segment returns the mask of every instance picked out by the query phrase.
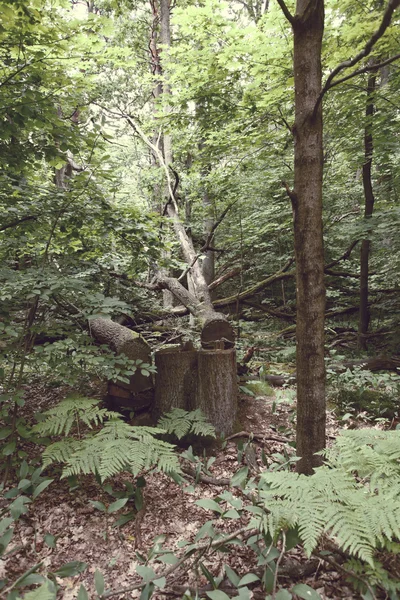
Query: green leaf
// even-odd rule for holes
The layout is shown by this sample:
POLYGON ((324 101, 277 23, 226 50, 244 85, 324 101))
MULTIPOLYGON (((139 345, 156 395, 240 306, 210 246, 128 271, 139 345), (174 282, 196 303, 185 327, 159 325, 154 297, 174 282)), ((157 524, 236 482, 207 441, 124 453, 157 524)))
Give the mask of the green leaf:
POLYGON ((6 530, 4 534, 0 537, 0 556, 2 556, 7 548, 13 536, 14 528, 9 528, 11 529, 6 530))
POLYGON ((199 563, 202 572, 212 586, 215 588, 217 587, 214 576, 212 574, 202 562, 199 563))
POLYGON ((166 584, 166 579, 165 577, 161 577, 161 578, 154 580, 153 583, 156 587, 158 587, 162 589, 164 589, 166 584))
POLYGON ((140 596, 139 600, 149 600, 154 590, 154 585, 151 583, 147 583, 143 589, 140 596))
POLYGON ((65 564, 54 572, 56 576, 61 577, 59 578, 71 577, 75 576, 85 571, 88 565, 84 562, 80 561, 72 561, 65 564))
POLYGON ((22 514, 26 514, 28 511, 28 507, 25 505, 31 502, 31 500, 25 496, 20 496, 11 504, 9 508, 10 508, 11 515, 14 520, 17 520, 22 514))
POLYGON ((9 456, 13 454, 15 452, 16 446, 16 440, 12 440, 12 441, 5 445, 2 450, 2 454, 5 456, 9 456))
POLYGON ((13 519, 10 517, 4 517, 0 522, 0 535, 2 535, 9 526, 13 523, 13 519))
POLYGON ((157 560, 158 560, 166 564, 173 565, 177 563, 179 559, 173 554, 172 553, 168 553, 158 557, 157 560))
POLYGON ((206 593, 208 597, 212 600, 230 600, 229 596, 224 592, 220 590, 212 590, 214 591, 206 592, 206 593))
POLYGON ((234 509, 231 509, 224 513, 223 513, 222 517, 225 518, 236 519, 240 518, 240 514, 234 509))
POLYGON ((88 592, 87 591, 85 587, 81 583, 77 597, 77 600, 89 600, 88 592))
POLYGON ((311 587, 305 584, 300 583, 294 586, 291 591, 295 594, 301 598, 305 600, 321 600, 321 596, 311 587))
POLYGON ((46 533, 44 537, 44 542, 51 548, 55 548, 56 546, 56 540, 57 540, 56 536, 52 535, 53 534, 46 533))
POLYGON ((152 568, 142 565, 138 565, 136 568, 136 572, 141 576, 146 583, 148 583, 157 576, 156 575, 156 574, 152 568))
POLYGON ((51 479, 50 479, 48 480, 42 481, 35 489, 32 495, 33 500, 34 499, 55 480, 51 479))
POLYGON ((231 479, 231 485, 234 486, 240 487, 244 487, 245 483, 247 479, 249 470, 247 466, 244 466, 235 473, 231 479))
POLYGON ((24 596, 24 600, 55 600, 57 594, 53 590, 50 582, 47 582, 41 586, 37 589, 31 592, 29 592, 24 596))
POLYGON ((98 510, 103 512, 107 512, 107 508, 106 507, 102 502, 89 500, 89 502, 92 506, 98 510))
POLYGON ((256 575, 252 573, 248 573, 240 579, 238 586, 239 587, 246 585, 247 585, 256 581, 259 581, 259 577, 256 575))
POLYGON ((134 511, 131 511, 127 513, 122 515, 113 523, 112 527, 121 527, 130 521, 134 519, 136 515, 134 511))
POLYGON ((288 590, 281 588, 277 593, 275 597, 276 599, 277 600, 290 600, 292 599, 292 595, 288 590))
POLYGON ((240 578, 236 573, 229 565, 225 565, 225 571, 226 575, 231 583, 237 588, 239 583, 240 579, 240 578))
POLYGON ((211 499, 207 498, 202 498, 204 499, 197 500, 196 503, 199 506, 206 509, 212 510, 221 514, 223 513, 223 510, 219 504, 215 501, 211 499))
POLYGON ((45 582, 46 581, 45 577, 37 573, 31 573, 27 575, 27 576, 20 580, 17 586, 19 588, 31 585, 41 584, 45 582))
POLYGON ((109 506, 107 511, 108 513, 112 513, 117 511, 124 507, 127 502, 128 502, 129 498, 122 498, 114 502, 109 506))
POLYGON ((105 583, 104 578, 101 572, 96 569, 94 576, 95 586, 97 594, 100 596, 104 593, 105 587, 105 583))

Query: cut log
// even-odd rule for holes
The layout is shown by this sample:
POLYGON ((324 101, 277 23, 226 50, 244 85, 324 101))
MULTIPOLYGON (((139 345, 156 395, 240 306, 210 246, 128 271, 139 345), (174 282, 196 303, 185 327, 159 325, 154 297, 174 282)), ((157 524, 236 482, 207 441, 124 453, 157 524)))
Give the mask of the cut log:
MULTIPOLYGON (((119 324, 114 322, 110 319, 100 318, 89 320, 89 326, 91 334, 99 343, 107 345, 114 352, 119 355, 123 355, 134 361, 141 359, 144 363, 151 364, 151 348, 143 338, 138 334, 119 324)), ((135 373, 131 376, 129 382, 113 381, 109 381, 107 400, 115 408, 128 407, 134 410, 141 410, 152 402, 152 393, 143 393, 154 388, 152 377, 143 375, 138 368, 135 373)))
POLYGON ((203 348, 208 349, 213 348, 215 343, 220 341, 224 342, 224 348, 232 348, 235 343, 235 334, 231 323, 227 320, 226 316, 220 313, 212 311, 210 311, 201 315, 202 324, 201 337, 201 344, 203 348))
POLYGON ((197 382, 197 350, 183 351, 179 345, 178 347, 161 349, 155 355, 155 365, 157 369, 155 398, 153 410, 153 415, 156 420, 163 414, 174 408, 181 408, 188 411, 194 410, 195 394, 197 382))
POLYGON ((214 426, 218 434, 230 435, 233 431, 237 413, 237 402, 238 390, 236 370, 236 349, 220 350, 209 350, 201 349, 198 353, 198 365, 196 407, 200 408, 206 417, 214 426))

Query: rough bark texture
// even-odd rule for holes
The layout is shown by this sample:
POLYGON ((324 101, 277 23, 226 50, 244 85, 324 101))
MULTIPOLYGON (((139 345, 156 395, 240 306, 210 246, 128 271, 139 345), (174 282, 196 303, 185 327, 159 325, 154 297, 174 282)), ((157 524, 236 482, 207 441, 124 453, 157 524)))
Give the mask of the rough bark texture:
POLYGON ((324 448, 326 415, 325 394, 324 337, 325 290, 324 279, 324 257, 322 227, 323 126, 321 104, 313 116, 314 109, 321 91, 321 50, 324 25, 324 1, 297 0, 296 15, 293 20, 294 46, 295 113, 294 137, 295 143, 294 192, 290 194, 293 206, 296 266, 297 312, 296 336, 297 340, 297 453, 301 460, 296 465, 299 472, 310 474, 323 460, 314 454, 324 448))
POLYGON ((200 408, 216 429, 217 433, 227 435, 233 432, 237 411, 237 399, 238 391, 236 369, 236 352, 234 349, 224 350, 205 350, 203 349, 198 352, 198 375, 197 384, 196 407, 200 408))
MULTIPOLYGON (((371 174, 373 155, 373 146, 372 121, 374 110, 374 95, 376 84, 376 73, 374 72, 368 76, 367 95, 366 110, 365 114, 366 120, 364 134, 364 162, 362 170, 362 174, 365 202, 364 215, 366 219, 373 215, 374 199, 371 174)), ((362 349, 367 349, 367 341, 365 336, 368 332, 370 313, 368 304, 369 266, 370 240, 366 239, 362 241, 360 257, 360 300, 359 323, 359 344, 362 349)))
POLYGON ((237 397, 238 391, 236 371, 236 353, 234 349, 226 350, 192 350, 186 351, 179 348, 164 349, 156 353, 155 362, 157 368, 155 400, 153 412, 153 417, 158 418, 163 413, 169 412, 173 408, 181 408, 188 411, 200 408, 209 421, 215 428, 218 434, 229 435, 233 430, 237 412, 237 397))
POLYGON ((180 348, 176 348, 162 349, 155 354, 155 364, 157 369, 155 398, 153 412, 153 416, 157 419, 164 413, 168 412, 173 408, 181 408, 188 411, 195 409, 195 400, 197 372, 197 351, 184 351, 180 348))
MULTIPOLYGON (((90 320, 89 324, 91 333, 96 340, 102 344, 106 344, 117 354, 123 354, 133 360, 141 359, 145 363, 151 364, 151 349, 147 342, 137 334, 125 327, 109 319, 101 318, 90 320)), ((138 394, 153 387, 152 378, 143 376, 138 369, 131 378, 129 383, 120 382, 112 384, 114 389, 119 388, 127 390, 133 395, 138 394)))

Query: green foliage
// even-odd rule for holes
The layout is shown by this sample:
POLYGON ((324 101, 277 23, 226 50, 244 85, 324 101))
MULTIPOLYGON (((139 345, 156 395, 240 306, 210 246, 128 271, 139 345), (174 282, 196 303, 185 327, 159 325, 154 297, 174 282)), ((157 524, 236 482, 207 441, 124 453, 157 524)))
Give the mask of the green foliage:
POLYGON ((388 545, 392 539, 400 537, 400 437, 398 432, 387 432, 375 430, 344 431, 338 438, 333 447, 325 452, 327 464, 317 469, 314 475, 308 477, 294 473, 263 473, 260 494, 268 513, 261 520, 262 527, 274 537, 282 529, 297 527, 308 555, 313 551, 324 533, 331 535, 343 549, 373 566, 375 549, 388 545))
POLYGON ((41 435, 51 435, 64 433, 66 437, 72 432, 78 437, 67 437, 48 446, 43 453, 43 465, 47 466, 55 462, 64 463, 63 477, 92 473, 98 475, 102 481, 122 471, 127 471, 137 475, 144 469, 155 468, 164 472, 180 472, 179 463, 173 445, 158 439, 156 436, 165 433, 165 429, 148 427, 134 427, 124 422, 119 414, 100 408, 97 400, 77 398, 71 398, 62 402, 54 409, 46 412, 46 420, 35 426, 35 431, 41 435), (97 431, 82 434, 81 428, 85 426, 91 428, 100 424, 103 426, 97 431))
POLYGON ((398 399, 400 392, 400 376, 394 373, 374 373, 360 368, 348 369, 342 373, 336 373, 328 368, 329 382, 329 398, 337 407, 340 414, 349 413, 363 413, 367 418, 376 419, 386 418, 391 419, 399 415, 398 399))
POLYGON ((178 439, 182 439, 185 436, 190 434, 207 437, 205 436, 215 437, 215 430, 213 426, 209 424, 199 408, 194 411, 188 412, 182 409, 174 408, 174 409, 161 418, 158 423, 158 426, 166 431, 167 433, 175 435, 178 439))

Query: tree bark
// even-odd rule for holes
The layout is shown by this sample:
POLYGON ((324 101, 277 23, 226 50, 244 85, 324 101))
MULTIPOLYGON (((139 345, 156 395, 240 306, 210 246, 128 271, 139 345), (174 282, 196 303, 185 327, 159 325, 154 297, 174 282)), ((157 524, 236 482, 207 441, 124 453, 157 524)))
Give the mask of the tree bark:
POLYGON ((173 408, 181 408, 188 411, 194 410, 195 406, 196 383, 197 377, 197 351, 184 351, 180 348, 167 348, 159 351, 155 354, 155 365, 157 369, 155 390, 155 399, 153 412, 153 416, 157 419, 164 413, 168 412, 173 408))
MULTIPOLYGON (((151 364, 151 348, 143 338, 138 334, 119 324, 114 322, 110 319, 100 318, 89 320, 89 327, 91 335, 100 343, 108 346, 117 354, 123 354, 132 360, 142 360, 144 363, 151 364)), ((152 377, 142 375, 139 368, 131 377, 129 383, 119 382, 110 382, 113 391, 109 393, 114 396, 118 395, 116 389, 120 388, 129 392, 133 395, 138 394, 153 387, 152 377)), ((126 396, 126 394, 121 393, 121 398, 126 396)))
POLYGON ((321 54, 324 25, 324 1, 297 0, 295 16, 292 20, 294 44, 295 124, 293 129, 295 148, 294 171, 294 192, 290 192, 294 218, 294 239, 296 263, 297 313, 296 339, 297 346, 297 454, 300 458, 296 468, 300 473, 311 474, 314 468, 322 463, 322 457, 314 454, 325 447, 326 402, 325 395, 324 332, 325 295, 322 208, 323 146, 323 126, 321 105, 314 111, 322 86, 321 54))
MULTIPOLYGON (((373 191, 371 173, 373 157, 373 145, 372 122, 374 111, 374 96, 376 85, 376 72, 371 72, 368 77, 366 109, 365 114, 366 119, 364 133, 364 162, 362 170, 362 177, 365 201, 364 216, 367 219, 372 216, 375 201, 373 191)), ((360 257, 360 301, 358 339, 360 348, 367 350, 367 340, 365 336, 368 332, 370 313, 368 303, 369 292, 368 288, 369 284, 369 266, 370 240, 366 239, 362 241, 360 257)))
POLYGON ((196 407, 200 408, 207 418, 214 426, 218 434, 228 435, 232 433, 235 425, 237 410, 237 399, 238 391, 237 380, 236 353, 235 349, 223 350, 207 350, 201 349, 198 353, 198 369, 196 407))

